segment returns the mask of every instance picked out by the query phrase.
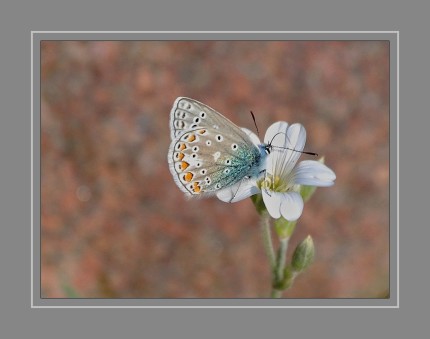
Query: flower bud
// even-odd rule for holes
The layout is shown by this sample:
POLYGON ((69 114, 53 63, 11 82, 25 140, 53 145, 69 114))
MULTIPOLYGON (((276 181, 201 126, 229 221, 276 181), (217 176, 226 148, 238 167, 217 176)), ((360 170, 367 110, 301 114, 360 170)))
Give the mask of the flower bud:
POLYGON ((314 259, 315 251, 314 244, 312 238, 308 235, 305 240, 302 241, 296 248, 294 252, 291 264, 294 270, 299 272, 304 270, 310 266, 314 259))

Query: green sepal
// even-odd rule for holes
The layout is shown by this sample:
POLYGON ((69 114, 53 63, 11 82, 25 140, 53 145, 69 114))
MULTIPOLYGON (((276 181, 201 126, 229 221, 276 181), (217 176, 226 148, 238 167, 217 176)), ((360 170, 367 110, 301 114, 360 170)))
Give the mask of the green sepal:
POLYGON ((297 221, 289 221, 284 218, 281 215, 281 217, 277 219, 274 221, 275 229, 275 230, 277 234, 280 239, 290 238, 295 229, 295 227, 297 223, 297 221))
POLYGON ((267 210, 263 200, 262 194, 255 194, 250 197, 259 215, 261 215, 266 212, 267 212, 267 210))
POLYGON ((316 190, 316 186, 312 186, 300 185, 300 193, 302 197, 304 202, 307 202, 312 196, 316 190))

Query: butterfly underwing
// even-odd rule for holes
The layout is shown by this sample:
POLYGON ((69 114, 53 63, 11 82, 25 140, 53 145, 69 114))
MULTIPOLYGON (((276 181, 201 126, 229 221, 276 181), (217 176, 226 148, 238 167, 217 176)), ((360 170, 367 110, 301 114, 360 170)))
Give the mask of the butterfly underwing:
POLYGON ((258 137, 250 131, 244 128, 240 128, 228 119, 210 107, 193 99, 180 97, 175 100, 170 113, 170 126, 171 142, 168 152, 168 162, 170 171, 178 187, 189 196, 203 196, 212 195, 237 184, 246 184, 247 180, 258 177, 262 171, 268 150, 266 145, 261 143, 258 137))

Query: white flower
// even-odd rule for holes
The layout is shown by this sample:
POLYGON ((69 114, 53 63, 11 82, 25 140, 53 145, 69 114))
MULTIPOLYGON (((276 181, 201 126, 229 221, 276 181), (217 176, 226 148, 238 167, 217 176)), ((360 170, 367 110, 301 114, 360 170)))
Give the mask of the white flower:
POLYGON ((228 189, 221 191, 217 194, 218 198, 224 201, 233 202, 239 201, 259 192, 262 193, 264 203, 270 215, 276 219, 282 216, 287 220, 292 221, 297 220, 301 215, 304 203, 299 191, 300 185, 318 186, 325 187, 333 185, 336 178, 335 173, 325 165, 317 161, 309 160, 303 161, 295 166, 304 148, 306 140, 306 132, 304 128, 301 124, 293 124, 289 126, 287 122, 278 122, 271 125, 266 132, 264 140, 266 145, 271 145, 270 154, 267 156, 263 178, 252 178, 244 180, 228 189))
POLYGON ((265 178, 261 185, 263 200, 270 215, 274 218, 278 218, 282 215, 286 220, 293 221, 298 219, 301 215, 303 208, 303 200, 299 192, 299 185, 320 186, 332 186, 336 177, 334 172, 326 166, 320 162, 311 160, 303 161, 295 166, 304 148, 306 140, 306 132, 304 128, 301 124, 293 124, 289 126, 286 122, 277 122, 270 126, 265 135, 265 143, 272 145, 272 151, 267 160, 265 178))

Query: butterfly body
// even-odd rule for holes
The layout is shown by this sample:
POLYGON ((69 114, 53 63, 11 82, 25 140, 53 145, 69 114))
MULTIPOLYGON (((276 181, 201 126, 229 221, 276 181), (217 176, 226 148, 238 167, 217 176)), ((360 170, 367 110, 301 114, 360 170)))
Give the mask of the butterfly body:
POLYGON ((189 196, 203 196, 216 193, 252 178, 258 177, 261 173, 268 150, 252 132, 238 126, 208 106, 193 99, 180 97, 175 100, 170 114, 171 142, 168 153, 169 168, 174 179, 179 188, 189 196))

